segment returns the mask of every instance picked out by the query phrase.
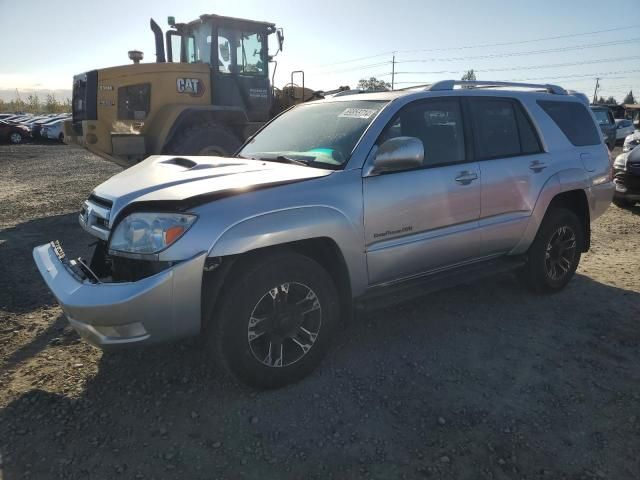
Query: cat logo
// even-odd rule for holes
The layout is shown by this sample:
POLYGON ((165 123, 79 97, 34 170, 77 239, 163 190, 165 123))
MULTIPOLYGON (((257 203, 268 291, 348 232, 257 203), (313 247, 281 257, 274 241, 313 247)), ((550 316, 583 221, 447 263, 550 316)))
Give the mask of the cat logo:
POLYGON ((199 97, 203 95, 205 90, 203 82, 199 79, 193 78, 177 78, 176 84, 178 93, 184 93, 188 94, 193 97, 199 97))

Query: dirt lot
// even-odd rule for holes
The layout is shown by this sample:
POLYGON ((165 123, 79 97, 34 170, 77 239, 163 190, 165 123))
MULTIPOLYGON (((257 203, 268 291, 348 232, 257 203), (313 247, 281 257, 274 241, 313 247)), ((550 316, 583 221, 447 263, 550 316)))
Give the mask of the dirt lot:
POLYGON ((77 209, 92 188, 119 169, 82 151, 64 146, 0 146, 0 479, 37 478, 227 478, 325 478, 636 479, 640 476, 640 211, 613 207, 593 227, 593 246, 567 290, 555 296, 535 296, 522 289, 511 274, 433 294, 399 307, 362 316, 340 332, 332 352, 317 372, 301 383, 278 391, 258 393, 224 381, 204 357, 197 341, 107 355, 85 344, 70 330, 32 262, 31 249, 57 237, 70 253, 87 253, 91 239, 76 225, 77 209))

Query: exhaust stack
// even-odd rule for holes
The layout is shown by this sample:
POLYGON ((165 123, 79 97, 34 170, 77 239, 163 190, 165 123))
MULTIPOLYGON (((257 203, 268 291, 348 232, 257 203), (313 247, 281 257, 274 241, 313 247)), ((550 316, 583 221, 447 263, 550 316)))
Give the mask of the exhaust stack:
POLYGON ((155 39, 156 53, 156 63, 166 63, 165 53, 165 49, 163 39, 163 34, 162 30, 156 22, 151 18, 150 21, 150 27, 154 34, 155 39))

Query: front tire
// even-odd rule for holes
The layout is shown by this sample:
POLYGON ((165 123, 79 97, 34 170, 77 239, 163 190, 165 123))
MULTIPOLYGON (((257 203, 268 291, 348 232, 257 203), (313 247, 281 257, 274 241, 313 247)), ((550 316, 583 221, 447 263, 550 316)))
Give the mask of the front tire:
POLYGON ((210 155, 226 157, 232 155, 240 148, 241 144, 240 140, 231 132, 223 126, 216 124, 206 124, 189 127, 178 133, 167 148, 165 153, 180 155, 210 155))
POLYGON ((585 240, 583 227, 575 213, 565 208, 554 208, 547 213, 527 254, 528 259, 522 273, 523 278, 528 287, 538 293, 554 293, 563 289, 574 275, 579 263, 585 240))
POLYGON ((240 381, 255 388, 268 389, 277 388, 299 381, 314 370, 327 352, 336 327, 339 322, 339 304, 337 292, 330 276, 320 265, 308 257, 292 252, 274 254, 250 260, 236 267, 220 295, 220 303, 214 311, 207 334, 209 346, 225 369, 240 381))

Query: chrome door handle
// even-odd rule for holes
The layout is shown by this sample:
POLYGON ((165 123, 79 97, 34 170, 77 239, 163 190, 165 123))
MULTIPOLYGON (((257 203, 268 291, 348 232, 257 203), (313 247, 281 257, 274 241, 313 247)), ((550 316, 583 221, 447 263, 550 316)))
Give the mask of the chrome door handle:
POLYGON ((547 166, 544 162, 537 160, 533 160, 530 164, 529 168, 536 173, 541 171, 547 167, 547 166))
POLYGON ((478 175, 474 172, 466 171, 464 171, 459 173, 457 177, 455 179, 456 182, 463 185, 467 185, 478 178, 478 175))

